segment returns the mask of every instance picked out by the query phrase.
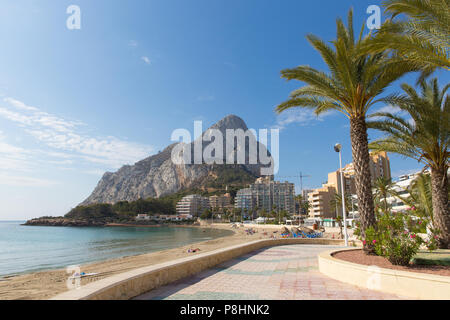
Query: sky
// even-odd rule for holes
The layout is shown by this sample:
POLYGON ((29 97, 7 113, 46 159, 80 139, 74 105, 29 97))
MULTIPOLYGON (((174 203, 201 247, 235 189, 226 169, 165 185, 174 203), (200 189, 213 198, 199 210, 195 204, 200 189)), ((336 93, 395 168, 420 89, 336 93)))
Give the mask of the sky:
MULTIPOLYGON (((357 31, 370 15, 365 12, 369 5, 380 4, 378 0, 320 0, 314 1, 276 0, 129 0, 125 2, 117 0, 2 0, 0 8, 0 220, 21 220, 44 215, 61 216, 87 198, 105 171, 115 171, 123 165, 130 164, 156 153, 169 145, 173 129, 184 128, 193 133, 194 121, 201 120, 205 129, 230 113, 243 118, 249 129, 280 128, 280 158, 278 179, 294 182, 299 192, 299 172, 311 176, 304 179, 304 188, 318 187, 327 180, 327 173, 338 169, 338 158, 332 147, 337 141, 343 145, 343 163, 352 162, 348 119, 335 112, 318 118, 309 110, 297 109, 281 115, 274 114, 274 108, 288 98, 290 92, 303 84, 298 82, 288 82, 280 77, 280 70, 306 64, 325 71, 325 66, 319 55, 310 47, 305 37, 310 32, 330 42, 335 36, 335 23, 337 16, 345 18, 350 7, 354 8, 357 31), (81 11, 80 29, 69 29, 67 7, 77 5, 81 11)), ((390 154, 392 176, 420 170, 422 165, 413 160, 390 154)), ((403 82, 415 83, 416 74, 402 78, 403 82)), ((441 84, 449 82, 448 76, 438 72, 441 84)), ((385 93, 398 91, 398 82, 385 93)), ((377 133, 369 132, 369 139, 379 137, 377 133)), ((374 111, 388 106, 376 105, 374 111)))

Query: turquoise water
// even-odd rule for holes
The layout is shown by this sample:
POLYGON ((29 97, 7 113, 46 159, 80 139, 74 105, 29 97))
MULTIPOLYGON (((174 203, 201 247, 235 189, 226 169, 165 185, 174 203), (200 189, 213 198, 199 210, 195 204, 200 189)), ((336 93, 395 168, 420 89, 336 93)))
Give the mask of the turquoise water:
POLYGON ((21 226, 22 221, 11 222, 0 221, 0 276, 25 273, 42 270, 62 268, 72 265, 79 265, 91 262, 126 256, 135 255, 178 247, 196 242, 204 241, 229 235, 233 232, 225 230, 190 228, 172 228, 168 227, 154 228, 114 227, 91 227, 87 228, 69 227, 51 227, 21 226))

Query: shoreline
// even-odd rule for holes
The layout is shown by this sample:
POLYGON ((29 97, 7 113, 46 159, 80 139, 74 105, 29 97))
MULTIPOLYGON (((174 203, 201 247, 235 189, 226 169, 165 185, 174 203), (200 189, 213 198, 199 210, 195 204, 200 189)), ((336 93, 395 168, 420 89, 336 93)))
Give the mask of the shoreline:
MULTIPOLYGON (((233 230, 229 230, 223 227, 210 228, 209 226, 205 225, 206 226, 183 224, 174 225, 170 224, 150 225, 118 224, 117 223, 110 223, 96 228, 175 228, 210 229, 215 229, 219 231, 229 231, 233 234, 233 230)), ((167 250, 171 250, 183 247, 179 243, 177 247, 172 247, 170 246, 165 249, 158 249, 155 251, 151 251, 136 253, 128 253, 121 256, 104 258, 103 259, 86 261, 76 265, 84 267, 94 264, 107 263, 108 261, 125 258, 161 252, 167 250)), ((1 290, 1 282, 18 277, 34 274, 62 270, 68 266, 60 265, 56 265, 53 267, 38 269, 32 269, 27 271, 23 271, 15 273, 11 273, 2 275, 0 273, 0 288, 1 290)), ((203 241, 199 239, 191 243, 185 245, 187 246, 192 246, 199 243, 211 241, 232 236, 232 234, 223 234, 223 235, 203 241)), ((92 228, 89 226, 84 227, 68 226, 56 226, 56 228, 92 228)), ((34 226, 44 228, 53 226, 45 225, 34 226)), ((0 301, 3 293, 0 291, 0 301)))
MULTIPOLYGON (((175 248, 135 255, 121 257, 90 263, 80 265, 80 272, 91 273, 97 273, 96 275, 88 277, 82 279, 81 284, 87 284, 120 273, 132 270, 138 268, 166 262, 180 258, 189 256, 243 243, 254 240, 263 238, 260 226, 246 226, 237 228, 233 228, 228 224, 204 224, 195 226, 178 226, 183 227, 209 228, 233 231, 232 235, 190 244, 175 248), (247 235, 244 230, 250 227, 260 231, 252 235, 247 235), (201 250, 197 253, 187 253, 188 249, 197 249, 201 250)), ((60 293, 67 291, 66 282, 69 276, 64 269, 52 269, 1 278, 0 285, 0 300, 39 300, 48 299, 60 293)), ((268 232, 273 228, 266 226, 268 232)), ((276 226, 279 230, 282 226, 276 226)))
MULTIPOLYGON (((135 255, 126 256, 90 263, 80 265, 80 272, 91 273, 96 273, 96 275, 82 278, 81 283, 83 285, 103 279, 110 276, 140 268, 170 261, 177 259, 228 247, 260 239, 270 239, 274 233, 278 235, 283 225, 244 225, 234 228, 228 223, 216 223, 212 224, 202 223, 195 226, 187 225, 178 225, 178 227, 193 227, 195 228, 228 230, 234 232, 231 235, 209 240, 194 243, 175 248, 135 255), (251 228, 257 231, 252 235, 246 235, 245 229, 251 228), (201 249, 195 253, 188 253, 188 249, 201 249)), ((0 300, 42 300, 49 299, 59 294, 67 291, 66 282, 70 275, 66 273, 66 269, 55 269, 23 274, 5 278, 0 281, 0 300)), ((331 238, 331 232, 325 236, 331 238)))

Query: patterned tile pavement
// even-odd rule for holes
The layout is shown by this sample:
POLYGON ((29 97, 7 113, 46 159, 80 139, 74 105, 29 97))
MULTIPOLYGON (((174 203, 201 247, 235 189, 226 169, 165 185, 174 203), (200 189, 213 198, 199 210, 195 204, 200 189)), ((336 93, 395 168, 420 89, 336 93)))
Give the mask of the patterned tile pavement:
POLYGON ((318 269, 317 256, 320 252, 340 247, 317 245, 288 245, 263 249, 257 251, 226 262, 216 267, 149 292, 136 298, 138 300, 240 300, 326 300, 331 299, 335 300, 402 299, 407 298, 360 288, 334 280, 321 274, 318 269))

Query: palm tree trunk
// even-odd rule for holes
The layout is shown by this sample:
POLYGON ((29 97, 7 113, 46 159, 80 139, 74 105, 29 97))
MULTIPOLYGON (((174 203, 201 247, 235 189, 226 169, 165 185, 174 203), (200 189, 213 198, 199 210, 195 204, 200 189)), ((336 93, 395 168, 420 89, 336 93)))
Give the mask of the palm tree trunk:
POLYGON ((385 192, 383 192, 384 202, 384 207, 385 211, 384 212, 386 213, 388 209, 387 198, 387 193, 385 192))
MULTIPOLYGON (((371 226, 375 226, 376 221, 375 218, 370 167, 369 165, 370 161, 368 146, 367 128, 364 116, 357 116, 350 119, 350 132, 352 147, 352 151, 355 173, 355 183, 358 200, 358 208, 360 216, 361 232, 362 237, 365 238, 365 230, 371 226)), ((371 248, 365 248, 367 252, 371 248)))
POLYGON ((448 192, 448 188, 447 167, 437 169, 431 168, 432 201, 433 209, 433 218, 435 225, 433 226, 441 231, 438 235, 438 240, 439 248, 444 249, 449 248, 450 244, 450 221, 448 192))

